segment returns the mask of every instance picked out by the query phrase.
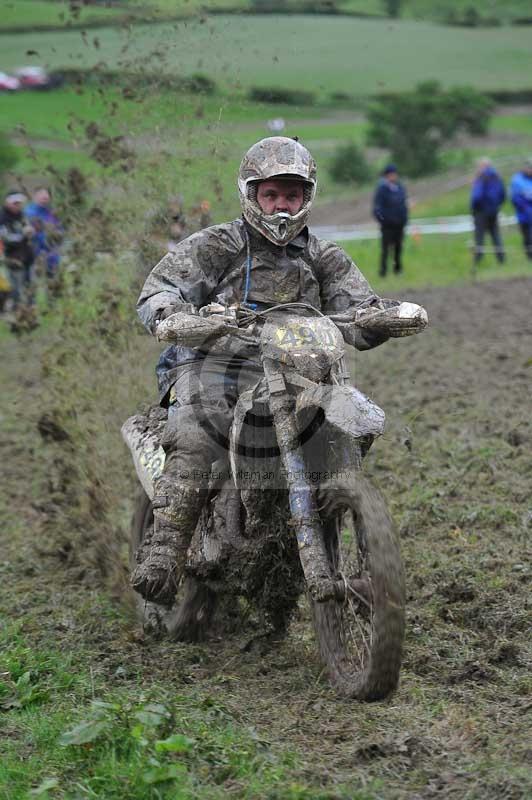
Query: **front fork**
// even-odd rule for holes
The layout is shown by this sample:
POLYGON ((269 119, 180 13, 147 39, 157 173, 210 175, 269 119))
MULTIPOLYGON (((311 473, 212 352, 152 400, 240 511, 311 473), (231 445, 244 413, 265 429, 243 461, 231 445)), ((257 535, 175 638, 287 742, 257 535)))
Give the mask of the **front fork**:
POLYGON ((322 602, 337 596, 337 589, 331 575, 325 544, 323 531, 316 498, 316 490, 309 478, 296 424, 293 399, 288 393, 282 374, 276 367, 275 362, 264 358, 264 367, 269 389, 269 403, 274 422, 281 460, 288 489, 291 517, 297 539, 300 559, 309 592, 314 599, 322 602))

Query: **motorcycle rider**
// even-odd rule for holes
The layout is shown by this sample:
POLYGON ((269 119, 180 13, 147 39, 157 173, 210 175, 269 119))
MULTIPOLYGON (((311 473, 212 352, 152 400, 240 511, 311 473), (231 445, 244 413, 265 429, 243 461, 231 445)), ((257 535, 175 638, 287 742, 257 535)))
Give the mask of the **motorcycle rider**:
MULTIPOLYGON (((156 336, 159 322, 177 312, 194 313, 204 306, 217 300, 227 306, 238 304, 260 309, 280 303, 305 302, 329 315, 340 314, 353 317, 358 309, 397 303, 378 298, 352 260, 336 244, 316 238, 306 226, 316 191, 316 165, 309 151, 299 141, 277 135, 263 139, 248 149, 239 168, 238 187, 242 211, 242 218, 202 230, 183 240, 154 267, 143 287, 137 306, 143 325, 156 336)), ((172 602, 186 561, 187 551, 206 498, 211 465, 226 454, 233 409, 240 393, 256 383, 263 373, 256 348, 239 344, 236 352, 233 337, 226 335, 209 348, 170 347, 165 350, 158 366, 161 402, 170 409, 162 443, 166 456, 164 471, 155 484, 153 529, 136 554, 137 565, 131 577, 132 587, 148 600, 164 604, 172 602)), ((389 332, 356 330, 344 337, 359 350, 365 350, 381 344, 389 338, 389 332)))

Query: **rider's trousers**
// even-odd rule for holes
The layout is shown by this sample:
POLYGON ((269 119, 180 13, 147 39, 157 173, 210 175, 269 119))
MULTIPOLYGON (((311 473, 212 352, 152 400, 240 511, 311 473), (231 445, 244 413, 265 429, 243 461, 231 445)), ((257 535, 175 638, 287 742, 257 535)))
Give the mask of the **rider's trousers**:
MULTIPOLYGON (((166 453, 165 469, 155 486, 156 504, 160 503, 161 511, 170 524, 178 509, 174 506, 181 491, 195 489, 203 497, 212 477, 211 467, 214 462, 227 462, 229 446, 228 438, 235 405, 240 394, 256 384, 264 376, 260 365, 250 361, 230 361, 209 357, 202 361, 184 366, 171 391, 168 421, 163 434, 162 445, 166 453), (164 496, 168 501, 164 510, 164 496)), ((197 522, 197 514, 191 519, 192 533, 197 522)))

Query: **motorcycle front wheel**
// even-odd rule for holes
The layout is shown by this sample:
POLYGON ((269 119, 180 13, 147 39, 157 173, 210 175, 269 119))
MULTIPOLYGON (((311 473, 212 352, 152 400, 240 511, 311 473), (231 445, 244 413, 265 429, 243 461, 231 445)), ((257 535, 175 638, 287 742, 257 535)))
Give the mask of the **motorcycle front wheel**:
POLYGON ((397 537, 381 493, 361 476, 357 476, 353 489, 342 500, 342 513, 330 518, 325 525, 326 542, 331 573, 338 585, 340 598, 323 602, 311 601, 314 622, 321 657, 333 685, 341 695, 365 701, 384 699, 397 687, 401 663, 405 624, 405 598, 404 575, 397 537))

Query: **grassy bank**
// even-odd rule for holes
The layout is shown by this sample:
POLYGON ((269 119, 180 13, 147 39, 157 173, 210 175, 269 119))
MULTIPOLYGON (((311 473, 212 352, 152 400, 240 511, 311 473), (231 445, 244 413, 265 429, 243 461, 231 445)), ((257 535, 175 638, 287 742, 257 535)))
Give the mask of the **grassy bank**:
MULTIPOLYGON (((154 92, 144 86, 127 98, 116 88, 89 87, 81 89, 65 88, 53 92, 5 96, 0 128, 16 140, 19 160, 15 171, 33 181, 46 179, 48 167, 60 170, 76 166, 91 176, 107 176, 109 180, 124 167, 135 170, 139 185, 151 186, 153 173, 159 172, 156 183, 167 194, 184 194, 187 203, 193 205, 204 197, 211 201, 216 222, 238 213, 238 203, 234 187, 236 174, 242 155, 251 144, 269 133, 266 121, 280 115, 286 120, 285 134, 299 137, 318 159, 320 184, 318 202, 347 199, 373 187, 374 179, 365 187, 353 187, 335 184, 327 173, 336 149, 343 141, 353 140, 363 147, 367 126, 363 116, 343 109, 312 109, 250 102, 241 95, 218 94, 205 96, 167 90, 154 92), (131 165, 117 158, 105 167, 98 160, 109 148, 109 138, 124 136, 124 145, 135 155, 131 165), (96 138, 91 122, 99 126, 96 138), (94 156, 95 146, 99 143, 98 153, 94 156)), ((475 158, 488 154, 507 179, 530 150, 532 138, 528 116, 509 109, 508 113, 498 113, 493 120, 493 131, 487 139, 479 138, 444 151, 443 160, 448 169, 472 175, 475 158)), ((468 213, 468 186, 448 191, 444 189, 445 176, 434 176, 434 197, 417 201, 413 209, 414 216, 438 216, 468 213)), ((385 153, 370 151, 375 175, 386 159, 385 153)), ((411 196, 416 199, 416 188, 412 185, 411 196)))
MULTIPOLYGON (((431 0, 405 0, 401 7, 401 17, 445 22, 454 15, 455 19, 462 19, 472 4, 467 0, 441 0, 436 4, 431 0)), ((163 13, 198 9, 215 10, 221 8, 232 8, 247 11, 257 10, 258 5, 251 0, 183 0, 176 2, 172 0, 146 0, 145 5, 163 13)), ((498 20, 502 23, 508 23, 516 18, 529 17, 530 9, 527 0, 490 0, 486 9, 482 9, 480 17, 498 20)), ((386 10, 381 0, 334 0, 330 4, 338 13, 355 14, 385 17, 386 10)), ((282 10, 288 6, 292 9, 311 4, 306 0, 291 0, 290 5, 272 1, 271 6, 275 5, 282 10)), ((135 3, 130 1, 130 5, 134 7, 135 3)))
POLYGON ((0 30, 14 28, 55 26, 59 28, 73 24, 91 24, 98 23, 105 24, 114 23, 124 19, 125 15, 123 7, 114 8, 103 5, 88 6, 80 4, 74 13, 68 2, 58 2, 46 0, 20 0, 16 3, 3 2, 0 23, 0 30))
MULTIPOLYGON (((261 9, 251 0, 143 0, 123 0, 112 7, 99 5, 94 8, 85 6, 71 8, 67 2, 51 2, 47 0, 22 0, 16 4, 6 4, 0 22, 0 28, 64 27, 95 23, 119 25, 128 20, 155 20, 162 18, 184 18, 198 14, 228 10, 234 12, 261 13, 261 9)), ((430 0, 407 0, 402 4, 401 13, 402 18, 412 18, 441 23, 467 21, 471 22, 470 12, 471 4, 468 0, 441 0, 436 5, 430 0)), ((490 23, 508 24, 517 19, 530 18, 530 9, 527 0, 491 0, 488 7, 478 14, 478 23, 486 20, 490 23)), ((386 18, 386 11, 381 0, 333 0, 329 7, 334 13, 386 18)), ((271 2, 270 9, 275 5, 277 14, 287 11, 308 10, 311 5, 307 0, 291 0, 290 4, 271 2)))
POLYGON ((20 66, 21 52, 32 50, 38 53, 38 61, 52 67, 80 66, 90 67, 101 61, 111 68, 140 65, 151 73, 186 75, 199 71, 218 77, 224 86, 277 86, 315 91, 319 95, 341 91, 361 96, 408 89, 421 79, 438 79, 445 86, 467 83, 479 89, 528 88, 531 60, 528 28, 503 28, 482 30, 441 27, 422 22, 402 21, 384 24, 380 21, 311 16, 277 18, 269 16, 240 18, 222 15, 214 17, 205 25, 199 21, 147 26, 138 25, 126 30, 111 28, 98 30, 96 46, 92 34, 85 45, 80 32, 49 33, 0 36, 3 69, 20 66), (495 76, 487 66, 494 63, 498 65, 495 76))
MULTIPOLYGON (((473 279, 472 270, 472 234, 442 235, 431 234, 422 236, 412 236, 407 239, 404 252, 404 274, 397 276, 392 273, 384 278, 378 276, 380 243, 376 240, 341 243, 364 273, 379 294, 406 292, 411 289, 467 284, 473 279)), ((524 254, 520 236, 515 227, 503 229, 502 234, 507 250, 508 259, 504 266, 498 265, 493 254, 487 254, 479 266, 475 278, 481 281, 525 275, 532 275, 531 263, 524 254)), ((491 241, 486 241, 486 246, 491 247, 491 241)), ((389 265, 390 272, 392 263, 390 258, 389 265)))

